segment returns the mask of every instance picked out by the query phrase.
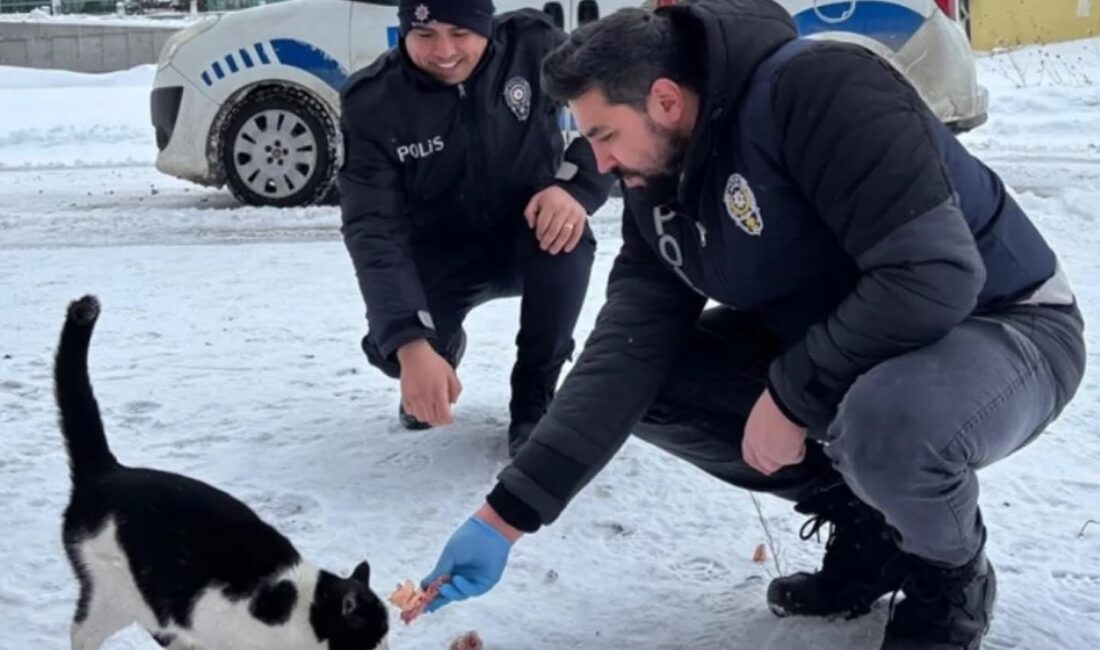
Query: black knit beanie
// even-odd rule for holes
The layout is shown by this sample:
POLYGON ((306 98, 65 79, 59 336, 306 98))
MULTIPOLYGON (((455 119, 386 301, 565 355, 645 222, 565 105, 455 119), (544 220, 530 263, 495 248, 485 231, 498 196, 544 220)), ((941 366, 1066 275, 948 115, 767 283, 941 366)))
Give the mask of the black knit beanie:
POLYGON ((447 23, 470 30, 488 38, 492 35, 492 20, 495 10, 492 0, 400 0, 398 12, 401 36, 405 35, 414 27, 425 26, 433 22, 447 23))

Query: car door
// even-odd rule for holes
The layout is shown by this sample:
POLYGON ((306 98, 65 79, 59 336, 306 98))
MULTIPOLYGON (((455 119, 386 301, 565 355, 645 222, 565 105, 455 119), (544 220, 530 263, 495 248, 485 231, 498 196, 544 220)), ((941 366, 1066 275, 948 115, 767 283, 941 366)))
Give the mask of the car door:
POLYGON ((355 71, 368 66, 385 51, 397 44, 399 33, 397 10, 398 0, 352 0, 352 5, 350 24, 349 53, 351 69, 355 71))

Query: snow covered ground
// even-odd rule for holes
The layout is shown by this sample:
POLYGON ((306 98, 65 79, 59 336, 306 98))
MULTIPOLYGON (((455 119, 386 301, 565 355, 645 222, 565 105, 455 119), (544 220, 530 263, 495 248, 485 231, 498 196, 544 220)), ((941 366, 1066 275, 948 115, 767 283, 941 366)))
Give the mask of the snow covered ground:
MULTIPOLYGON (((277 210, 238 207, 226 192, 200 188, 158 174, 151 165, 155 150, 147 105, 150 68, 97 77, 0 68, 0 450, 0 649, 66 649, 76 590, 58 538, 68 484, 51 391, 52 354, 67 301, 89 291, 99 295, 105 308, 92 349, 92 373, 113 448, 124 462, 183 472, 232 491, 285 532, 311 561, 343 573, 365 557, 373 562, 378 589, 427 573, 451 530, 477 506, 505 461, 504 436, 516 301, 497 302, 474 313, 456 425, 414 434, 396 427, 397 386, 367 367, 357 346, 365 324, 352 270, 339 237, 336 208, 277 210)), ((752 550, 764 537, 750 498, 638 442, 631 442, 554 526, 518 545, 503 583, 487 597, 443 610, 393 634, 393 648, 438 648, 466 629, 478 629, 490 648, 638 648, 875 650, 887 608, 858 621, 776 620, 764 606, 764 589, 775 567, 751 562, 752 550)), ((987 649, 1082 650, 1100 647, 1100 523, 1081 528, 1100 517, 1100 148, 1100 40, 982 59, 981 74, 992 95, 991 122, 963 140, 1001 171, 1060 253, 1090 322, 1091 367, 1076 401, 1037 445, 983 473, 983 506, 991 532, 989 553, 1002 579, 998 615, 987 649), (1056 54, 1073 63, 1058 72, 1017 79, 1014 71, 1056 54)), ((760 501, 778 542, 784 572, 815 565, 821 547, 796 539, 802 519, 777 500, 760 501)), ((595 219, 601 249, 578 337, 583 341, 593 322, 617 240, 617 203, 612 201, 595 219)), ((111 650, 157 648, 147 636, 132 628, 107 644, 111 650)))

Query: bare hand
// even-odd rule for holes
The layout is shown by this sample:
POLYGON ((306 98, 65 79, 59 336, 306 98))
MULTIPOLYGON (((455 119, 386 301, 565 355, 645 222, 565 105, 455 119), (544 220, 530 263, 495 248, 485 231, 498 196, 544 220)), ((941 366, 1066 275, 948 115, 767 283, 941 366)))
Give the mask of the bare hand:
POLYGON ((432 348, 426 340, 422 339, 402 346, 397 353, 401 368, 400 381, 401 386, 402 406, 407 413, 422 422, 435 426, 449 424, 452 420, 450 405, 456 402, 462 387, 452 366, 432 348))
POLYGON ((577 246, 583 234, 587 217, 584 207, 565 190, 557 186, 550 186, 536 194, 530 201, 524 213, 525 218, 530 228, 534 229, 541 249, 555 255, 563 251, 569 253, 577 246))
POLYGON ((766 388, 755 404, 748 418, 742 442, 742 452, 745 462, 755 469, 766 475, 771 475, 786 466, 796 465, 804 461, 806 450, 806 429, 790 421, 778 408, 769 391, 766 388))

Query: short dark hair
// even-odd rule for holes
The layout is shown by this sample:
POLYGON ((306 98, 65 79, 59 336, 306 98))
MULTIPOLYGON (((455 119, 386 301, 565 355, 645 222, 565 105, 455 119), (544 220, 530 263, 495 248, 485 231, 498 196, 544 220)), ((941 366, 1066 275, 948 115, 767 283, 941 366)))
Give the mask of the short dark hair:
POLYGON ((570 101, 593 89, 599 89, 611 105, 626 104, 643 111, 652 84, 659 78, 667 78, 698 91, 700 86, 701 71, 669 18, 662 13, 640 8, 623 8, 595 22, 584 25, 573 31, 567 41, 548 55, 542 63, 541 80, 544 91, 558 101, 570 101))

